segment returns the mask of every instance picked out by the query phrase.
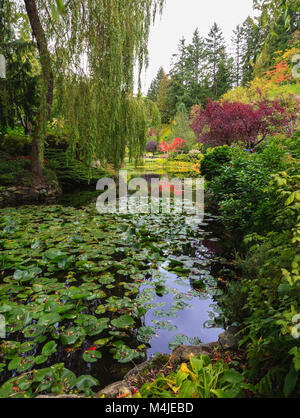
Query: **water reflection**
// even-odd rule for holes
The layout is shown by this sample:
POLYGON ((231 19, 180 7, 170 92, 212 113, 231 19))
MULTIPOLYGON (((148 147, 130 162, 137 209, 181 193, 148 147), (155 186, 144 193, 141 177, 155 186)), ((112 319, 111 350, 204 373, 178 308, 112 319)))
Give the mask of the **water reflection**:
MULTIPOLYGON (((198 342, 201 343, 209 343, 217 341, 219 335, 224 331, 219 328, 209 328, 204 325, 210 320, 209 314, 214 299, 206 291, 200 292, 196 295, 188 278, 183 279, 161 267, 160 271, 165 277, 165 287, 170 291, 162 296, 156 295, 152 301, 153 304, 164 305, 163 309, 157 310, 157 307, 148 310, 143 319, 144 326, 152 327, 156 327, 156 333, 150 342, 150 347, 147 351, 148 357, 158 352, 165 353, 171 353, 174 347, 172 343, 177 335, 186 336, 185 341, 189 339, 188 345, 193 345, 198 342), (160 315, 162 311, 169 313, 176 302, 179 294, 181 299, 185 299, 187 305, 183 310, 179 311, 175 317, 165 316, 160 315), (163 329, 155 326, 160 322, 164 328, 168 326, 168 329, 163 329), (159 312, 159 317, 155 314, 159 312)), ((145 286, 140 290, 143 292, 151 287, 145 286)))

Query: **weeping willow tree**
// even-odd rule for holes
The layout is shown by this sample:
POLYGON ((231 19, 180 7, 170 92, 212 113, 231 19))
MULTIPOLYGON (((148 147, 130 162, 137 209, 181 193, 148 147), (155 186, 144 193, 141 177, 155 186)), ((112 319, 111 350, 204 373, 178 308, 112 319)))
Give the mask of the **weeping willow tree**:
POLYGON ((41 72, 41 101, 33 136, 32 168, 36 183, 43 181, 42 173, 43 147, 47 123, 51 114, 54 85, 58 100, 58 109, 65 122, 65 127, 70 139, 70 149, 79 153, 82 159, 89 163, 95 158, 112 163, 115 167, 119 167, 124 158, 126 146, 128 146, 131 158, 140 156, 144 150, 146 126, 146 110, 144 100, 139 96, 133 96, 134 82, 134 67, 138 63, 139 79, 143 67, 148 64, 147 47, 150 27, 158 11, 162 10, 164 0, 24 0, 27 13, 40 56, 41 72))

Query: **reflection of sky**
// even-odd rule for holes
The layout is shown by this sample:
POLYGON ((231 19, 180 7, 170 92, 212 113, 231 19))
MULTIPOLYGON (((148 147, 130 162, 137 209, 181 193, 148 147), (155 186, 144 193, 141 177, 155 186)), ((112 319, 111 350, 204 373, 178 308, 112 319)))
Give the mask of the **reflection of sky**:
MULTIPOLYGON (((174 337, 180 333, 190 338, 199 338, 202 343, 208 343, 217 341, 220 334, 224 330, 215 328, 205 328, 204 323, 210 319, 208 313, 211 310, 210 305, 214 302, 210 296, 202 297, 200 293, 199 297, 191 297, 185 300, 192 307, 178 312, 176 318, 165 317, 161 318, 154 315, 154 311, 158 309, 162 309, 166 311, 170 309, 175 301, 173 292, 161 297, 155 295, 153 304, 162 302, 166 305, 162 308, 155 308, 148 311, 143 320, 145 326, 156 326, 151 320, 167 321, 172 325, 178 326, 176 331, 170 331, 163 329, 156 329, 157 333, 150 342, 151 347, 147 351, 148 357, 157 352, 168 353, 173 352, 169 348, 169 343, 174 340, 174 337)), ((166 275, 165 286, 177 290, 181 293, 189 294, 190 284, 188 279, 180 279, 175 275, 163 269, 160 270, 166 275), (177 280, 182 280, 183 284, 179 284, 177 280)))

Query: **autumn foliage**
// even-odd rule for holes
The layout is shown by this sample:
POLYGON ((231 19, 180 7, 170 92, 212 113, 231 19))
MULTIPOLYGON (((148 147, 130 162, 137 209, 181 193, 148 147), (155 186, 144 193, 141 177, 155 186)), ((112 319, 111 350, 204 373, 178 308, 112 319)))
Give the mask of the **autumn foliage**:
POLYGON ((280 84, 288 81, 291 79, 290 70, 288 63, 285 61, 281 61, 274 66, 270 68, 270 70, 266 72, 266 75, 269 80, 277 84, 280 84))
POLYGON ((252 148, 265 139, 267 135, 281 131, 288 127, 291 122, 290 117, 286 110, 276 101, 269 101, 265 100, 255 105, 236 102, 231 103, 225 102, 222 103, 210 101, 204 110, 198 109, 194 112, 191 122, 191 127, 197 135, 199 143, 205 143, 216 146, 227 145, 238 142, 243 142, 250 148, 252 148))

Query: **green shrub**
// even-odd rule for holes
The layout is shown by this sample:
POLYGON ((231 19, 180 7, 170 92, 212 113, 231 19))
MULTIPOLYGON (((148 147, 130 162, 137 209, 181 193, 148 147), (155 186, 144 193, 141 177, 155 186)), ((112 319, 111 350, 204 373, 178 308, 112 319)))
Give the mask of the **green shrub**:
POLYGON ((260 144, 262 145, 256 149, 257 154, 261 154, 261 160, 270 171, 275 171, 279 169, 283 169, 285 166, 284 160, 287 155, 288 151, 286 147, 286 138, 283 139, 279 137, 273 137, 268 142, 260 144))
POLYGON ((229 283, 225 293, 218 298, 218 305, 221 307, 224 318, 232 324, 234 323, 239 325, 242 324, 243 320, 247 315, 247 313, 245 309, 245 305, 247 300, 247 293, 245 288, 240 281, 235 280, 229 283))
POLYGON ((193 163, 201 160, 202 159, 202 155, 201 151, 196 150, 192 150, 187 154, 172 154, 169 158, 168 160, 171 161, 187 162, 191 162, 193 163))
POLYGON ((66 151, 68 147, 68 144, 66 135, 54 133, 56 132, 49 132, 47 133, 46 138, 46 148, 53 149, 57 149, 61 150, 66 151))
POLYGON ((224 147, 219 147, 215 148, 210 152, 205 155, 201 163, 201 175, 205 177, 208 180, 212 180, 214 177, 219 175, 221 170, 224 165, 229 163, 231 159, 232 155, 232 148, 226 146, 222 146, 224 147))
POLYGON ((0 150, 1 150, 13 156, 30 155, 31 151, 31 138, 27 136, 23 135, 15 134, 8 134, 6 135, 0 139, 0 150))
POLYGON ((271 227, 274 217, 274 206, 275 198, 272 189, 268 188, 271 174, 291 166, 291 164, 286 158, 286 151, 282 146, 272 143, 259 153, 250 154, 250 153, 236 149, 231 152, 232 157, 231 161, 218 169, 219 176, 213 178, 209 185, 209 189, 213 196, 213 200, 218 203, 221 219, 227 229, 233 232, 239 237, 245 234, 257 231, 268 231, 271 227))
POLYGON ((45 155, 49 162, 48 167, 55 172, 59 182, 64 189, 89 185, 95 185, 101 177, 107 176, 107 172, 103 169, 89 167, 84 163, 75 159, 74 157, 69 157, 67 153, 61 150, 53 149, 48 149, 45 151, 45 155))
POLYGON ((172 161, 189 162, 193 161, 192 160, 191 156, 188 154, 175 154, 171 156, 170 155, 169 160, 172 161))
POLYGON ((294 158, 300 159, 300 127, 294 134, 291 138, 287 138, 285 142, 285 146, 287 150, 291 155, 294 158))
POLYGON ((25 159, 15 160, 11 160, 7 154, 0 153, 0 185, 10 186, 11 185, 19 185, 24 184, 24 180, 26 180, 29 176, 31 177, 29 169, 30 169, 30 161, 25 159))
POLYGON ((246 255, 243 259, 239 256, 237 266, 240 271, 241 281, 230 284, 226 295, 220 297, 220 304, 229 321, 242 323, 244 337, 241 343, 246 345, 248 360, 250 368, 249 377, 259 394, 271 396, 291 396, 297 394, 300 388, 299 372, 300 368, 299 332, 300 320, 300 254, 299 250, 300 234, 300 187, 299 164, 295 158, 291 159, 288 155, 288 147, 295 147, 295 137, 286 144, 286 140, 276 138, 271 140, 254 154, 234 151, 231 162, 220 170, 220 175, 208 183, 209 192, 218 204, 221 221, 234 234, 239 234, 238 250, 246 251, 246 255))
POLYGON ((250 246, 249 255, 255 263, 259 259, 261 265, 261 256, 264 252, 264 261, 255 278, 248 275, 243 276, 242 284, 247 290, 248 297, 245 307, 250 313, 244 321, 246 329, 244 341, 248 343, 248 356, 253 375, 259 375, 263 364, 267 361, 275 367, 280 363, 280 370, 277 370, 278 377, 271 391, 280 395, 288 396, 300 389, 300 381, 299 377, 300 363, 299 336, 297 338, 296 326, 300 321, 295 318, 300 318, 300 254, 299 250, 300 234, 300 175, 290 175, 284 171, 273 176, 269 187, 273 190, 275 198, 273 227, 267 234, 263 235, 256 233, 246 237, 245 242, 250 246))

